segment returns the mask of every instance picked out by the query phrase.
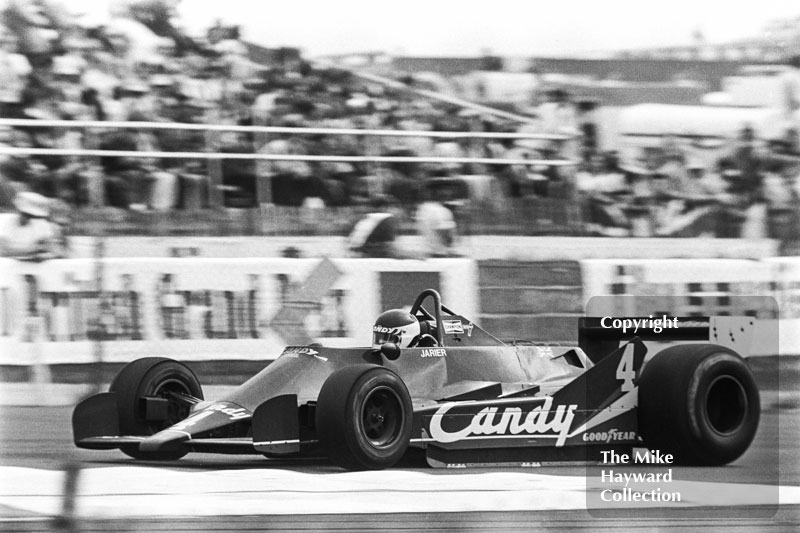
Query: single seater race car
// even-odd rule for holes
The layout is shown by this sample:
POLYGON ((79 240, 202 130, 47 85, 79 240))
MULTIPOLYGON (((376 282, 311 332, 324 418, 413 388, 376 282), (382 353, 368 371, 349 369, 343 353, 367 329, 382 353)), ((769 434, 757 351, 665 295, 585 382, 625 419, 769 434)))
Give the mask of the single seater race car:
MULTIPOLYGON (((268 457, 325 456, 346 469, 380 469, 394 466, 410 448, 422 448, 430 466, 457 467, 472 465, 528 465, 574 461, 599 461, 603 449, 630 454, 633 448, 645 447, 673 454, 677 463, 712 465, 732 462, 748 448, 757 430, 760 412, 758 388, 745 361, 730 348, 708 342, 671 345, 645 360, 647 337, 656 335, 643 327, 628 340, 620 330, 600 326, 598 318, 582 318, 579 346, 543 346, 521 341, 503 342, 443 305, 438 292, 428 289, 419 294, 410 311, 418 337, 411 348, 387 341, 372 347, 331 348, 318 345, 290 346, 271 364, 223 398, 205 402, 199 380, 186 364, 157 356, 132 361, 120 371, 107 391, 80 401, 73 413, 74 442, 83 449, 118 449, 136 459, 175 460, 190 452, 264 455, 268 457), (422 305, 432 300, 432 313, 422 305)), ((694 318, 670 334, 695 340, 719 329, 709 319, 694 318)), ((375 340, 397 341, 393 327, 375 325, 375 340)))

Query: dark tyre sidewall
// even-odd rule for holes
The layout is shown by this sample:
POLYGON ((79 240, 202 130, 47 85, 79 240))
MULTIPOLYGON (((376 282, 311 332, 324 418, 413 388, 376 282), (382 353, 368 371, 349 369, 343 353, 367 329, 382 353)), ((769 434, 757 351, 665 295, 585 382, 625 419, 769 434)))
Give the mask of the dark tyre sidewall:
POLYGON ((337 370, 324 383, 319 395, 316 411, 316 424, 320 443, 333 463, 348 469, 355 470, 388 468, 401 459, 406 452, 411 434, 412 418, 412 405, 409 393, 401 378, 388 369, 374 365, 357 365, 337 370), (369 400, 378 398, 386 407, 393 423, 388 432, 376 433, 364 421, 365 406, 373 405, 369 400))
POLYGON ((410 436, 411 422, 411 401, 404 402, 409 396, 404 384, 394 373, 377 370, 369 372, 358 380, 351 389, 347 407, 346 430, 349 447, 361 457, 360 462, 368 467, 395 464, 405 453, 410 436), (369 408, 366 402, 373 403, 377 400, 386 400, 381 402, 387 406, 387 413, 393 420, 393 428, 379 440, 384 442, 376 442, 368 433, 369 428, 365 426, 365 408, 369 408))
POLYGON ((760 403, 757 385, 745 361, 730 349, 713 344, 675 346, 658 353, 645 367, 639 383, 639 430, 647 447, 672 454, 679 464, 716 465, 730 463, 745 452, 755 436, 760 415, 760 403))
POLYGON ((703 463, 710 464, 723 464, 734 460, 746 450, 755 435, 758 425, 760 405, 757 387, 752 376, 741 359, 728 353, 714 353, 705 358, 698 366, 691 380, 687 397, 690 430, 694 439, 702 449, 703 463), (723 416, 715 415, 715 410, 719 410, 723 416))
MULTIPOLYGON (((117 394, 120 431, 123 435, 149 436, 178 422, 189 415, 189 409, 171 401, 169 407, 169 417, 165 422, 152 423, 145 420, 139 399, 145 396, 166 396, 166 390, 185 393, 203 400, 202 387, 194 373, 185 364, 166 358, 145 358, 133 362, 125 366, 113 381, 109 390, 117 394)), ((139 451, 137 446, 124 446, 120 449, 129 456, 139 459, 168 460, 181 458, 186 452, 167 452, 145 453, 139 451)))

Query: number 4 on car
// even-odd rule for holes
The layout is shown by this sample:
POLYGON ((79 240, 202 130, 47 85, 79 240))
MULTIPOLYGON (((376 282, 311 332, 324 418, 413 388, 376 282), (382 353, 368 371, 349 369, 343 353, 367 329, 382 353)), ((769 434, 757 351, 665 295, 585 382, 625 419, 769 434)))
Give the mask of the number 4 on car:
MULTIPOLYGON (((380 342, 370 347, 333 348, 316 345, 287 347, 275 361, 221 399, 205 400, 200 383, 187 364, 154 356, 133 361, 122 369, 106 392, 92 396, 75 406, 72 423, 76 446, 92 449, 117 449, 139 460, 175 460, 189 453, 260 454, 273 459, 324 455, 339 466, 352 470, 389 468, 412 450, 423 453, 432 467, 445 467, 492 464, 523 465, 570 461, 600 461, 602 450, 628 454, 642 446, 673 455, 676 463, 711 465, 729 463, 746 451, 756 433, 760 412, 758 391, 749 367, 734 350, 710 342, 679 344, 649 355, 645 342, 650 332, 628 337, 600 327, 593 318, 582 319, 578 346, 538 346, 526 341, 502 341, 444 306, 438 293, 429 289, 419 294, 409 313, 387 312, 382 315, 398 322, 375 325, 380 342)), ((679 342, 683 333, 711 332, 710 321, 692 317, 692 327, 675 329, 670 340, 679 342)))

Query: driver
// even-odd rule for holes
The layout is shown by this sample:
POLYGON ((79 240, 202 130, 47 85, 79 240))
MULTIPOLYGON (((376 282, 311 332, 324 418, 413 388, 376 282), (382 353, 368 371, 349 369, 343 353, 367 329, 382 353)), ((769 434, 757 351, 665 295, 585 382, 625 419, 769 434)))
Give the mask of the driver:
POLYGON ((429 347, 438 345, 435 338, 427 333, 422 333, 420 322, 410 312, 400 309, 394 309, 383 312, 377 319, 373 328, 373 349, 379 349, 384 343, 394 343, 401 349, 416 347, 429 347))

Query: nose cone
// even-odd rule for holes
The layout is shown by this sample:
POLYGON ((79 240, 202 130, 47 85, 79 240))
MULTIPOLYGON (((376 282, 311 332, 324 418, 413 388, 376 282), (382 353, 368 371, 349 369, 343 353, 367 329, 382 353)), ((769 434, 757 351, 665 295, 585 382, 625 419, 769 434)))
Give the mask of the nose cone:
POLYGON ((192 436, 188 433, 176 430, 166 429, 147 438, 139 444, 139 450, 143 452, 158 452, 179 451, 181 447, 181 443, 189 439, 192 436))
POLYGON ((184 442, 192 438, 202 438, 210 435, 213 431, 214 435, 226 434, 228 427, 251 418, 252 414, 244 408, 230 402, 216 402, 184 419, 176 424, 149 437, 140 443, 139 448, 142 452, 169 451, 178 451, 184 442))

